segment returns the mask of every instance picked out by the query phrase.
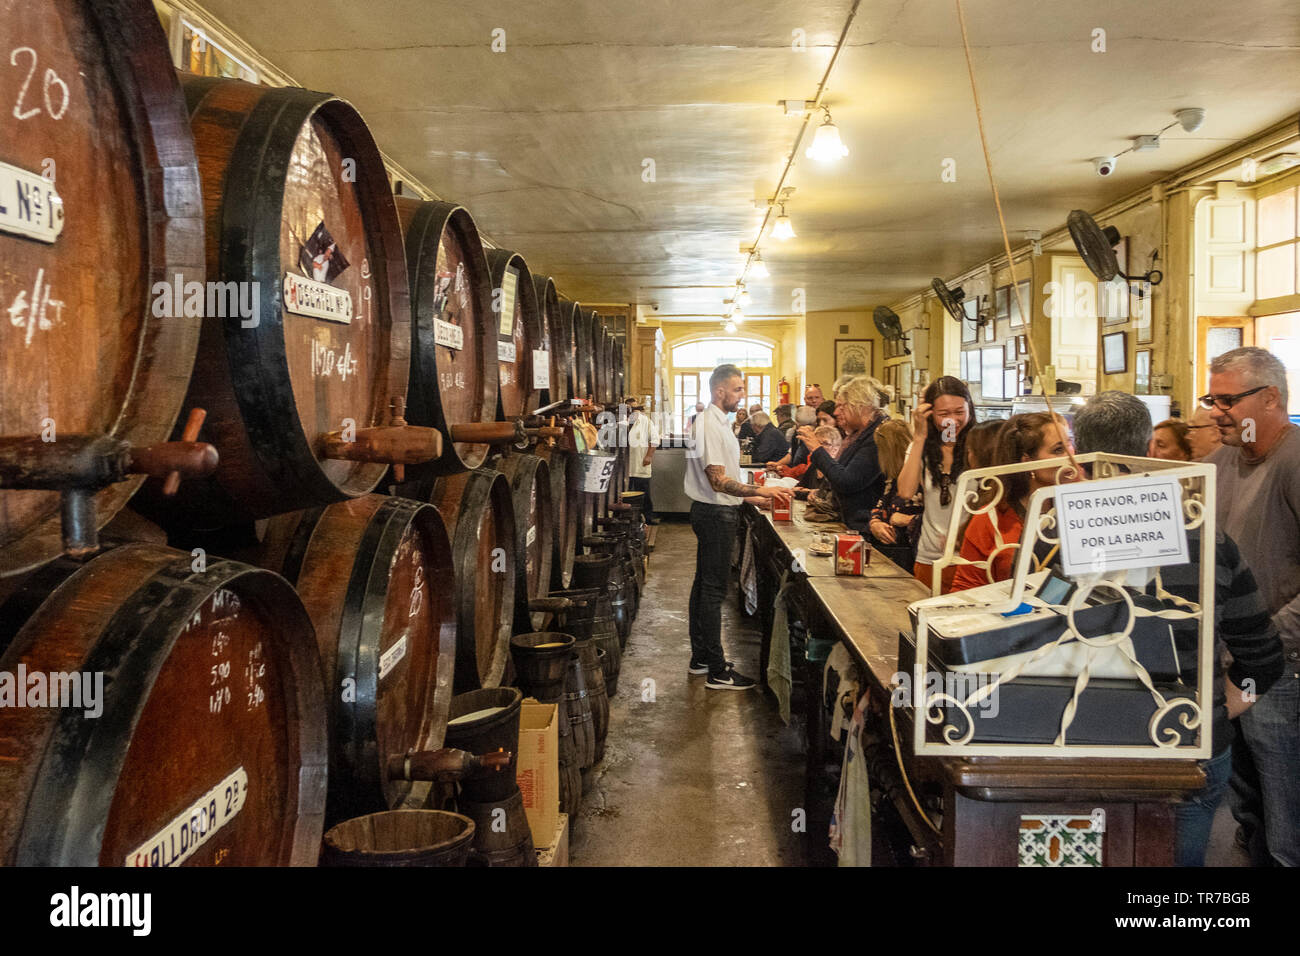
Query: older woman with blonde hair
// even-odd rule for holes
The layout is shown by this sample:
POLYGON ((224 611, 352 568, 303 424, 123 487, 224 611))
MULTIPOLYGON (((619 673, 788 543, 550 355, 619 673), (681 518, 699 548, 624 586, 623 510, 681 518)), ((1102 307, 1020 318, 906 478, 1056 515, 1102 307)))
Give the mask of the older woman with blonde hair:
POLYGON ((845 437, 837 458, 832 456, 810 426, 804 426, 796 433, 809 452, 811 464, 828 480, 839 503, 844 524, 864 535, 868 534, 872 509, 880 498, 885 482, 874 438, 875 430, 886 418, 880 407, 889 397, 883 386, 871 376, 861 375, 835 385, 835 419, 845 437))

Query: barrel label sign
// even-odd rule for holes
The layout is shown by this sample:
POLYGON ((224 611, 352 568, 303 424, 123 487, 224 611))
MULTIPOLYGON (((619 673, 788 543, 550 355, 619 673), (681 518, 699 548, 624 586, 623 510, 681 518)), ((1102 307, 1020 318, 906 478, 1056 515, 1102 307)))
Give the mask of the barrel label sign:
POLYGON ((537 534, 537 529, 536 525, 530 525, 526 535, 526 546, 531 547, 536 540, 537 534))
POLYGON ((286 273, 284 279, 284 305, 286 310, 293 313, 347 324, 351 323, 353 312, 352 297, 348 291, 291 273, 286 273))
POLYGON ((125 867, 176 867, 188 860, 223 827, 237 815, 247 800, 248 790, 248 778, 245 769, 240 766, 175 818, 165 827, 125 857, 125 867))
POLYGON ((381 681, 404 659, 407 649, 407 637, 405 634, 387 650, 381 654, 379 665, 379 677, 381 681))
POLYGON ((64 225, 64 204, 53 183, 41 176, 8 164, 0 163, 0 231, 51 244, 55 242, 61 233, 64 225))
POLYGON ((435 344, 459 350, 464 348, 464 332, 460 326, 435 318, 434 322, 435 344))
POLYGON ((532 350, 533 374, 533 389, 550 389, 549 374, 549 354, 545 349, 532 350))
POLYGON ((502 341, 498 340, 498 358, 500 362, 511 363, 515 363, 517 358, 516 344, 512 341, 502 341))

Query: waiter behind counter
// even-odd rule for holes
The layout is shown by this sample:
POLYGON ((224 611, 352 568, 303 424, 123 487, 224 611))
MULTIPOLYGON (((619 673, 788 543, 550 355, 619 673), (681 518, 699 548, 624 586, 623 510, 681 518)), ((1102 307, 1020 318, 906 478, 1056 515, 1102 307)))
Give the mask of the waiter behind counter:
POLYGON ((763 507, 770 498, 788 504, 793 494, 786 487, 748 485, 741 480, 739 444, 726 417, 737 409, 745 396, 743 372, 733 364, 718 365, 710 377, 711 404, 696 416, 691 427, 692 443, 687 455, 683 489, 693 501, 690 514, 691 527, 697 538, 696 570, 689 600, 689 632, 692 650, 689 674, 707 675, 706 686, 710 689, 742 690, 752 688, 756 681, 735 671, 724 652, 721 640, 721 608, 727 592, 733 550, 739 526, 739 506, 743 500, 763 507))

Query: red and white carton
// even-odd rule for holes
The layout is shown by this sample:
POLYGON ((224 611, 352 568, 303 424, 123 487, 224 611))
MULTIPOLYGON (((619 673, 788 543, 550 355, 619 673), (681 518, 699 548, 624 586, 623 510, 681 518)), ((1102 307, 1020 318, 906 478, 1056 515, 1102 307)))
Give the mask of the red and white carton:
POLYGON ((792 501, 788 500, 783 502, 773 497, 772 502, 772 512, 774 521, 792 521, 792 501))
POLYGON ((835 571, 837 575, 863 575, 865 566, 869 563, 870 547, 859 533, 840 533, 835 535, 835 571))

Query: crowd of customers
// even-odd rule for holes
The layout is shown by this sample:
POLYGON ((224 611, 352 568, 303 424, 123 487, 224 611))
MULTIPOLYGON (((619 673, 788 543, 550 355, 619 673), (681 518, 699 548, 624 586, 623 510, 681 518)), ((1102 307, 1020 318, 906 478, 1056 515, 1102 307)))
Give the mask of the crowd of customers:
MULTIPOLYGON (((779 407, 774 422, 756 405, 737 419, 737 436, 753 438, 752 461, 766 463, 770 475, 798 479, 794 494, 807 501, 806 520, 837 520, 868 538, 873 548, 937 592, 963 591, 1011 577, 1030 503, 1037 490, 1090 477, 1074 457, 1091 453, 1214 464, 1216 477, 1215 610, 1216 666, 1212 758, 1203 762, 1207 787, 1177 808, 1176 859, 1180 865, 1202 865, 1214 815, 1226 792, 1239 827, 1237 838, 1258 865, 1300 865, 1300 430, 1289 420, 1287 369, 1265 349, 1246 347, 1220 355, 1210 366, 1209 391, 1189 418, 1171 418, 1152 425, 1147 405, 1130 394, 1107 390, 1074 407, 1069 418, 1047 410, 979 422, 967 384, 952 376, 941 376, 927 386, 909 422, 888 416, 889 390, 868 374, 837 380, 827 400, 819 385, 809 385, 798 408, 779 407), (954 523, 958 483, 965 470, 1038 462, 1045 466, 1001 474, 1000 482, 978 484, 954 523), (946 564, 936 587, 934 565, 946 564)), ((1160 596, 1196 601, 1199 579, 1199 529, 1190 531, 1192 562, 1163 570, 1160 596)), ((1033 554, 1032 570, 1058 566, 1056 550, 1033 554)))

